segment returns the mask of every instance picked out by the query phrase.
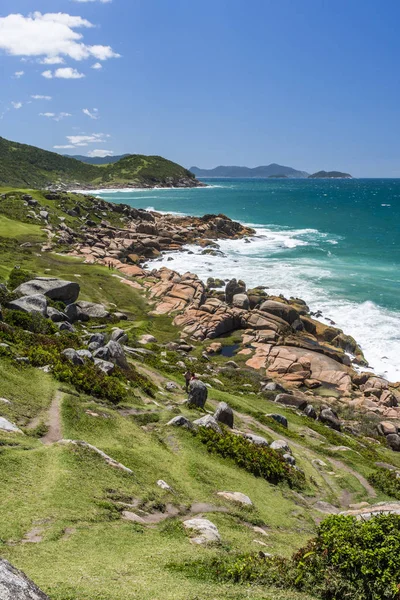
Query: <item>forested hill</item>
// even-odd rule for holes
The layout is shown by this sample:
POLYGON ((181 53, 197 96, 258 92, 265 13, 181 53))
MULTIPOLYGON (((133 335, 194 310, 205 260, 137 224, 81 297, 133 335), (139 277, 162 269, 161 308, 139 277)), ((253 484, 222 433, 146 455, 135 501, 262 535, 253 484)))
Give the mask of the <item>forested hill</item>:
POLYGON ((10 141, 0 137, 0 186, 35 188, 59 187, 63 188, 80 187, 90 188, 95 187, 193 187, 200 185, 193 174, 186 169, 175 163, 159 156, 129 155, 115 163, 102 166, 87 164, 80 161, 35 147, 10 141))

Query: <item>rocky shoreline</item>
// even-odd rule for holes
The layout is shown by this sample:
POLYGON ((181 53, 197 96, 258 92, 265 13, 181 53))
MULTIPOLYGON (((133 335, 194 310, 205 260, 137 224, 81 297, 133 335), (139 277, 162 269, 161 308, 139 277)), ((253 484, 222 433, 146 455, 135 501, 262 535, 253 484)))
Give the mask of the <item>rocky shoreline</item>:
MULTIPOLYGON (((158 182, 157 184, 153 184, 142 182, 107 183, 101 183, 101 189, 104 190, 116 189, 114 190, 133 189, 165 189, 207 187, 207 184, 204 183, 195 178, 184 177, 177 180, 168 177, 164 182, 158 182)), ((76 183, 73 189, 78 189, 93 193, 95 192, 92 183, 91 185, 76 183)), ((53 185, 49 187, 49 191, 59 192, 60 191, 72 191, 69 184, 68 186, 56 187, 53 185)))
MULTIPOLYGON (((178 216, 137 209, 121 204, 112 204, 98 198, 88 196, 73 208, 66 210, 62 194, 50 194, 45 197, 57 203, 72 220, 47 217, 48 243, 42 247, 43 251, 57 251, 82 259, 88 264, 100 263, 113 270, 122 283, 141 291, 151 304, 153 315, 169 315, 179 329, 182 344, 191 347, 209 340, 204 357, 220 353, 226 337, 235 334, 239 341, 233 355, 247 369, 255 371, 262 376, 261 392, 280 391, 284 402, 301 410, 309 405, 310 397, 317 408, 327 411, 333 428, 354 427, 353 419, 347 424, 336 415, 344 411, 365 415, 375 424, 378 435, 385 438, 391 449, 400 450, 400 384, 390 382, 369 372, 360 372, 360 367, 368 366, 358 343, 339 328, 319 322, 302 299, 269 295, 262 286, 248 290, 244 281, 209 279, 206 283, 193 273, 180 274, 167 268, 156 269, 148 262, 166 252, 188 252, 187 245, 198 245, 201 255, 220 254, 218 239, 242 239, 254 235, 255 231, 222 215, 205 215, 201 217, 178 216)), ((28 205, 33 201, 25 198, 28 205)), ((41 213, 39 205, 34 206, 41 213)))

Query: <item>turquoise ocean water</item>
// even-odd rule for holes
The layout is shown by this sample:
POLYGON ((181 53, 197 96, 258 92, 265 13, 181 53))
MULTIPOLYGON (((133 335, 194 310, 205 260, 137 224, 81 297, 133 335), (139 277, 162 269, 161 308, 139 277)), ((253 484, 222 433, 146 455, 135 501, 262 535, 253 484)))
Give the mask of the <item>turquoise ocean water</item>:
POLYGON ((191 270, 204 279, 210 276, 243 278, 249 286, 267 285, 271 292, 304 298, 313 310, 318 310, 359 341, 372 368, 393 380, 400 380, 400 180, 357 179, 351 180, 214 180, 206 181, 208 188, 133 190, 110 192, 99 191, 99 195, 108 200, 160 211, 197 215, 208 213, 223 213, 232 218, 251 225, 257 230, 250 243, 229 240, 221 243, 222 257, 203 256, 197 248, 194 255, 183 253, 175 255, 172 262, 163 257, 155 265, 165 264, 181 272, 191 270))

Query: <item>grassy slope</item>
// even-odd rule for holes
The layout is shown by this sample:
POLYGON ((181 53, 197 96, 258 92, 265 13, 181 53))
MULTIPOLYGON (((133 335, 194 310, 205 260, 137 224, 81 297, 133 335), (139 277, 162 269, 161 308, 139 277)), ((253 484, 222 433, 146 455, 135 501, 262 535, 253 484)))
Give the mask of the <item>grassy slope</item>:
MULTIPOLYGON (((129 405, 141 411, 156 411, 159 421, 143 428, 138 418, 122 416, 116 407, 107 406, 76 393, 64 396, 62 410, 63 438, 85 439, 132 469, 134 474, 130 476, 108 466, 96 455, 86 450, 57 445, 44 447, 39 440, 27 435, 0 434, 0 553, 26 572, 55 600, 138 600, 215 598, 305 600, 310 597, 290 592, 216 584, 187 578, 183 574, 166 568, 170 562, 235 551, 260 550, 288 556, 314 534, 315 523, 324 516, 312 508, 311 503, 318 498, 339 505, 344 495, 352 494, 352 502, 372 500, 357 476, 370 474, 376 459, 400 465, 400 456, 383 448, 365 450, 357 440, 339 435, 282 407, 278 410, 289 419, 289 431, 283 430, 273 421, 256 421, 258 415, 277 411, 275 404, 235 382, 221 386, 213 383, 207 406, 211 411, 218 401, 225 400, 237 411, 236 420, 238 428, 251 430, 270 439, 288 438, 299 466, 305 470, 309 483, 302 496, 284 487, 276 487, 241 470, 230 461, 207 453, 205 448, 187 432, 163 426, 174 413, 168 405, 183 398, 182 392, 160 392, 168 379, 183 383, 180 374, 170 374, 158 357, 157 368, 148 364, 138 365, 161 387, 155 402, 143 396, 130 400, 129 405), (167 520, 154 526, 138 525, 121 520, 119 501, 130 502, 138 498, 149 508, 168 502, 188 506, 193 502, 207 502, 226 507, 229 513, 214 512, 207 516, 219 527, 223 541, 221 548, 200 548, 190 544, 178 519, 167 520), (253 499, 254 509, 239 509, 215 496, 219 490, 241 491, 253 499), (159 489, 155 481, 165 479, 176 490, 174 495, 159 489), (251 526, 265 523, 268 537, 257 535, 251 526), (33 529, 43 540, 37 543, 23 541, 33 529), (317 458, 324 461, 327 467, 318 468, 312 461, 317 458), (335 449, 339 445, 352 446, 354 450, 343 451, 335 449), (259 546, 254 539, 262 540, 268 547, 259 546), (88 415, 87 410, 97 412, 98 417, 88 415)), ((58 256, 38 252, 38 248, 20 249, 20 243, 38 235, 38 227, 9 220, 6 224, 7 244, 2 246, 2 271, 3 278, 17 264, 38 274, 59 276, 78 281, 82 287, 82 298, 115 304, 135 319, 124 324, 133 339, 144 331, 152 333, 161 341, 176 339, 177 333, 168 318, 149 318, 147 302, 138 292, 122 284, 107 269, 58 256), (11 245, 11 236, 18 236, 18 243, 11 245)), ((0 414, 25 426, 28 421, 41 416, 50 402, 57 385, 51 377, 38 370, 13 368, 6 359, 0 359, 0 397, 11 399, 11 405, 0 406, 0 414)), ((190 418, 198 416, 195 411, 183 409, 190 418)), ((200 355, 202 348, 200 344, 194 353, 200 355)), ((375 500, 386 499, 382 493, 375 500)))
POLYGON ((77 160, 31 146, 9 141, 0 137, 0 185, 26 188, 33 187, 45 187, 51 184, 67 183, 79 185, 94 185, 126 183, 130 182, 155 184, 164 182, 167 178, 179 179, 183 177, 192 177, 189 171, 177 164, 157 156, 131 155, 113 164, 97 166, 81 162, 77 160))

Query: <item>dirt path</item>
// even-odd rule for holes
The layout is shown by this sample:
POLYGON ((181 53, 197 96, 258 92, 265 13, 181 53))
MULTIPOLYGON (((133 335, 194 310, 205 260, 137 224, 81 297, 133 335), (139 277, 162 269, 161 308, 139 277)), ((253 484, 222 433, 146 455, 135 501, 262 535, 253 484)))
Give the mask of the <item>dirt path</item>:
POLYGON ((371 498, 377 498, 377 493, 368 481, 359 473, 355 471, 350 467, 341 461, 334 459, 330 457, 330 462, 335 465, 336 468, 341 469, 345 471, 353 476, 357 479, 367 492, 371 498))
POLYGON ((59 390, 57 390, 50 406, 46 423, 49 429, 45 436, 41 438, 41 442, 46 445, 49 445, 59 441, 62 439, 61 409, 61 406, 63 395, 59 390))

